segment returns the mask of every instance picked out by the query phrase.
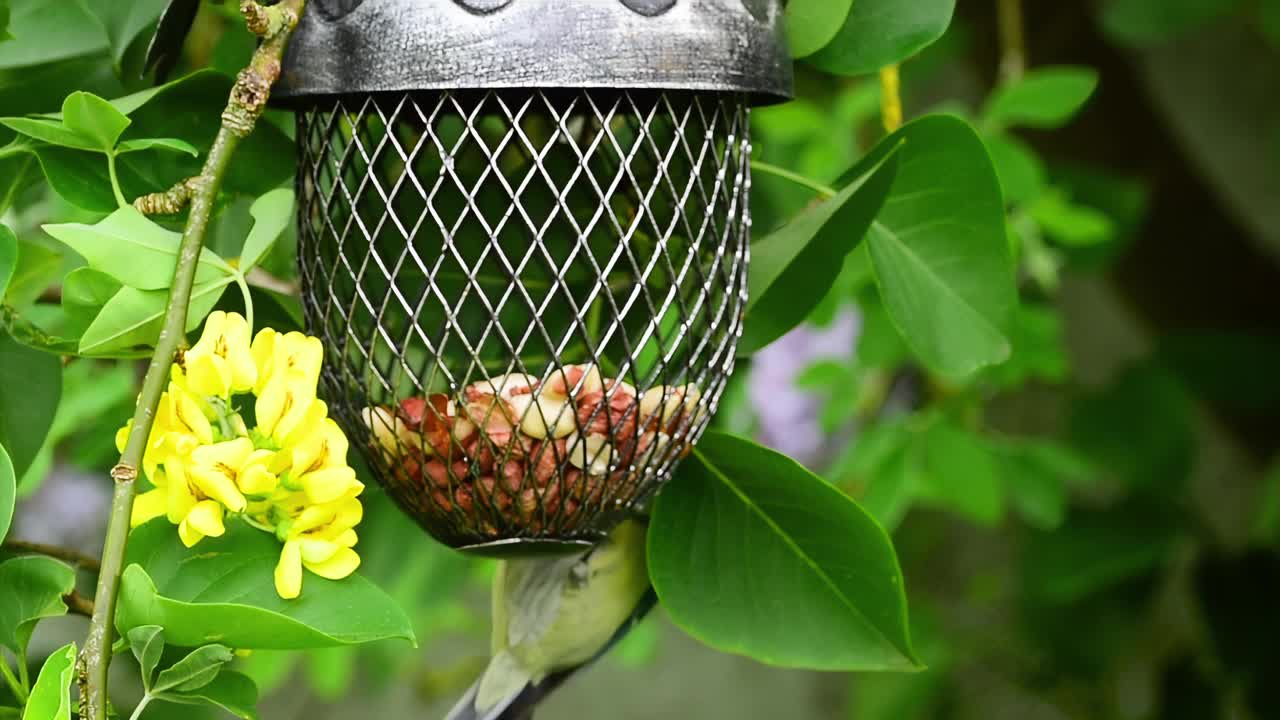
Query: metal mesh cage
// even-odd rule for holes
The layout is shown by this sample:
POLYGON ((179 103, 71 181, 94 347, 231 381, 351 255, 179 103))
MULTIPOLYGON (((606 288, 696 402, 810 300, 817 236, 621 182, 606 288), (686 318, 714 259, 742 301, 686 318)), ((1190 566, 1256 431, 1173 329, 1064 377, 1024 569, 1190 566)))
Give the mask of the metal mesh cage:
POLYGON ((392 497, 433 536, 450 545, 492 554, 594 542, 665 480, 705 427, 733 367, 745 300, 749 226, 748 111, 744 97, 730 93, 576 90, 495 90, 371 95, 333 99, 298 114, 300 227, 299 259, 308 328, 327 346, 323 388, 332 410, 392 497))

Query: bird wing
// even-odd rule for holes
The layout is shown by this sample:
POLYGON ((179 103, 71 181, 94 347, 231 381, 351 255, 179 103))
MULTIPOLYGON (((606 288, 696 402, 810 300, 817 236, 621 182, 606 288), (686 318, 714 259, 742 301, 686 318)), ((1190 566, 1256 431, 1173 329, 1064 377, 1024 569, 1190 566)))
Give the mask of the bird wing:
POLYGON ((523 645, 536 643, 557 620, 569 573, 580 560, 574 557, 558 557, 532 561, 510 562, 504 564, 505 576, 501 596, 504 605, 503 617, 506 628, 506 647, 513 649, 523 645))

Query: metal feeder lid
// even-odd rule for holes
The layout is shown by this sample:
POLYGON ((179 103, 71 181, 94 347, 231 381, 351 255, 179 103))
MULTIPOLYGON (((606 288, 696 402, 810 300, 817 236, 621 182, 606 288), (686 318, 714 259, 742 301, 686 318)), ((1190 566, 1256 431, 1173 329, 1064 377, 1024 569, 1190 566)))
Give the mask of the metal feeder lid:
POLYGON ((295 103, 308 97, 418 90, 520 88, 591 88, 687 90, 747 93, 756 104, 784 101, 792 94, 792 68, 782 26, 782 9, 779 0, 311 0, 289 46, 275 97, 295 103))

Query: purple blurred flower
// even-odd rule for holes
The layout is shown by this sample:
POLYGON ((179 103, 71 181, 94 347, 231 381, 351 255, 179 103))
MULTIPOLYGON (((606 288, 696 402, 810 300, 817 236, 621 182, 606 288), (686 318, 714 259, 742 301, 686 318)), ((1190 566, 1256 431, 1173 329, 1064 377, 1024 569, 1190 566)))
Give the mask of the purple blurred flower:
POLYGON ((809 325, 800 326, 754 355, 748 388, 751 405, 758 419, 757 439, 807 465, 815 464, 823 455, 826 439, 818 418, 822 403, 818 396, 799 390, 794 382, 800 373, 817 361, 823 359, 845 360, 850 358, 861 329, 861 319, 854 307, 846 307, 839 311, 830 325, 824 329, 809 325))

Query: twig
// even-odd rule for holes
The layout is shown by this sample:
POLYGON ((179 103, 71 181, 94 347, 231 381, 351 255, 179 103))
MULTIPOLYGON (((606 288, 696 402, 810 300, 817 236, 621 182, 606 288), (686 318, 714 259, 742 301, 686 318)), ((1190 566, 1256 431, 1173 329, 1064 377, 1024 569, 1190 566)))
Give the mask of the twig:
POLYGON ((191 191, 186 201, 191 206, 182 237, 164 323, 147 370, 124 452, 110 474, 115 484, 89 633, 77 665, 81 702, 80 716, 89 720, 105 720, 107 715, 107 680, 110 661, 116 599, 124 559, 135 492, 135 482, 161 394, 167 383, 173 358, 185 336, 188 306, 198 261, 213 206, 232 155, 239 142, 250 133, 266 105, 271 87, 279 76, 282 54, 306 0, 285 0, 265 8, 249 0, 241 2, 242 13, 253 18, 249 25, 260 28, 260 16, 264 13, 275 19, 267 23, 269 30, 247 66, 239 74, 222 115, 222 124, 200 174, 183 183, 191 191))
POLYGON ((997 0, 999 31, 1001 45, 1000 72, 1001 81, 1005 83, 1015 82, 1023 76, 1027 64, 1023 12, 1021 0, 997 0))
POLYGON ((92 601, 82 595, 77 591, 73 591, 63 596, 63 600, 69 611, 75 614, 81 615, 87 618, 92 618, 94 611, 94 605, 92 601))
POLYGON ((903 120, 903 111, 900 90, 900 82, 899 67, 896 63, 881 68, 879 72, 881 103, 881 114, 883 126, 887 132, 892 133, 901 127, 903 120))
POLYGON ((39 543, 10 539, 3 542, 3 549, 22 554, 37 554, 47 556, 67 562, 87 571, 97 573, 100 569, 100 564, 98 560, 71 549, 39 543))

